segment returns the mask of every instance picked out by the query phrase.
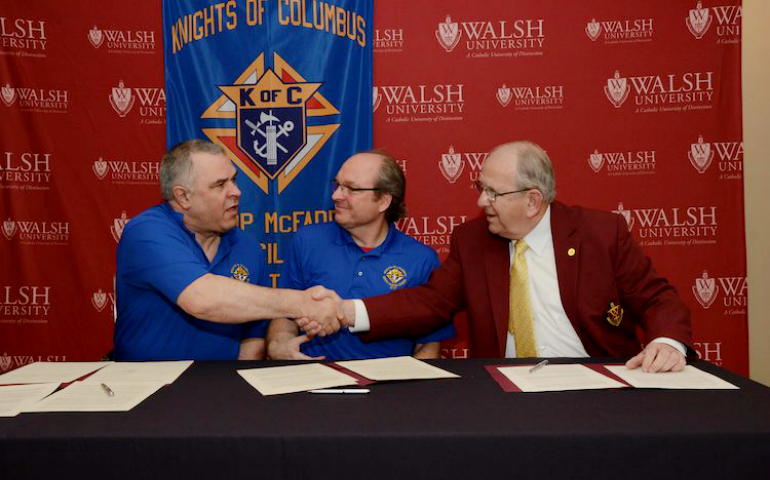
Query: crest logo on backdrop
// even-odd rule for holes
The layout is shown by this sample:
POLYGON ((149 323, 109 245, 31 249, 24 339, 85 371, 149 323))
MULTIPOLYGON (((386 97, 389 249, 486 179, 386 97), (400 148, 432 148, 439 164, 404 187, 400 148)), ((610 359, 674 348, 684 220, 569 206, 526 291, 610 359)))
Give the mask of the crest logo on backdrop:
POLYGON ((597 22, 594 17, 590 22, 588 22, 585 28, 586 35, 593 41, 597 40, 601 34, 602 28, 601 24, 597 22))
POLYGON ((97 49, 101 46, 104 41, 104 37, 103 32, 99 30, 97 26, 94 26, 88 33, 88 39, 92 46, 97 49))
POLYGON ((704 309, 709 309, 717 298, 718 288, 714 278, 709 278, 708 272, 704 270, 701 278, 697 278, 692 288, 692 291, 696 299, 704 309))
POLYGON ((455 153, 454 147, 450 145, 448 153, 441 155, 441 161, 438 161, 439 169, 444 177, 451 183, 455 183, 462 173, 466 162, 462 159, 462 155, 458 153, 455 153))
POLYGON ((459 42, 462 32, 459 28, 459 24, 452 21, 451 17, 447 14, 446 21, 438 24, 438 27, 435 33, 436 38, 440 45, 445 49, 448 54, 450 52, 455 48, 459 42))
POLYGON ((11 219, 9 218, 3 222, 3 233, 7 240, 11 241, 16 232, 16 223, 11 219))
POLYGON ((686 25, 692 35, 697 39, 701 39, 710 28, 713 18, 710 16, 708 8, 703 8, 701 1, 698 1, 695 9, 691 9, 687 18, 686 19, 686 25))
POLYGON ((712 162, 714 157, 714 153, 711 149, 711 145, 709 143, 705 143, 702 135, 700 135, 697 143, 691 144, 690 152, 688 153, 688 157, 692 165, 699 173, 703 174, 708 169, 712 162))
POLYGON ((117 114, 121 117, 125 117, 130 112, 134 105, 135 99, 130 88, 125 87, 123 80, 120 80, 117 87, 112 87, 109 99, 110 103, 117 114))
POLYGON ((8 84, 7 84, 0 89, 0 90, 4 104, 9 108, 15 102, 16 96, 15 89, 8 84))
POLYGON ((209 139, 223 147, 230 157, 264 193, 268 193, 270 180, 277 180, 278 193, 282 192, 312 160, 339 127, 339 123, 308 125, 308 117, 335 114, 340 112, 318 91, 322 82, 308 82, 279 55, 274 53, 274 70, 266 68, 264 64, 264 54, 260 54, 247 69, 240 74, 233 84, 219 87, 223 94, 206 109, 201 118, 236 118, 232 128, 202 129, 209 139))
POLYGON ((739 180, 743 178, 743 142, 737 141, 733 141, 705 142, 703 135, 699 135, 697 143, 691 143, 687 156, 691 164, 699 174, 703 174, 714 164, 713 160, 717 159, 720 180, 739 180))
POLYGON ((122 210, 121 216, 113 220, 113 223, 110 227, 111 234, 116 243, 119 243, 126 225, 130 220, 127 216, 126 212, 122 210))
POLYGON ((709 275, 708 271, 704 270, 700 278, 696 278, 691 288, 694 297, 703 309, 709 309, 715 304, 717 299, 721 297, 721 303, 719 304, 723 309, 723 316, 746 315, 748 284, 747 280, 745 276, 721 276, 713 277, 709 275))
POLYGON ((616 70, 613 78, 608 79, 604 89, 605 95, 615 108, 620 108, 627 99, 630 91, 626 78, 620 76, 620 72, 616 70))

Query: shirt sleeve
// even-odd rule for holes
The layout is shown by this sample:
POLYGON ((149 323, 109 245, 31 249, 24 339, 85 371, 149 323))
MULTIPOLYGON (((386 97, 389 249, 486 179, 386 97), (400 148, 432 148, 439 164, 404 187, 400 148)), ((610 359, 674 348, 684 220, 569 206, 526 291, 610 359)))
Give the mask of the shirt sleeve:
POLYGON ((150 222, 141 222, 132 225, 130 221, 125 230, 118 249, 117 261, 121 266, 123 280, 136 287, 156 290, 175 304, 182 291, 194 281, 209 272, 184 236, 184 232, 174 230, 171 226, 150 222))

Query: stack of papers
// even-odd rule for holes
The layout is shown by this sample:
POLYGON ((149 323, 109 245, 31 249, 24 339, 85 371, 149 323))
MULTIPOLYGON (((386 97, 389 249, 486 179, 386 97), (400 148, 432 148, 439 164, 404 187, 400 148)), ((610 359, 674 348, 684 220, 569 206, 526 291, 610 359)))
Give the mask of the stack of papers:
POLYGON ((165 385, 172 383, 191 365, 193 361, 174 361, 170 362, 39 362, 30 364, 0 376, 0 384, 28 384, 0 387, 0 416, 13 416, 21 412, 104 412, 128 411, 149 397, 165 385), (72 383, 63 389, 51 394, 63 383, 72 383), (95 371, 99 370, 82 381, 74 381, 95 371))
POLYGON ((36 362, 24 366, 0 376, 0 385, 19 384, 48 383, 70 383, 112 363, 113 362, 36 362))
POLYGON ((736 389, 739 388, 717 377, 690 365, 678 372, 646 373, 639 369, 629 370, 623 365, 550 364, 532 371, 532 366, 508 366, 486 367, 496 377, 495 370, 504 376, 504 379, 495 378, 506 391, 537 392, 546 392, 622 388, 690 389, 736 389))
MULTIPOLYGON (((324 364, 313 363, 300 365, 246 369, 237 371, 248 383, 263 395, 273 395, 339 387, 357 385, 358 381, 353 377, 324 364)), ((338 362, 337 365, 349 371, 371 380, 380 381, 437 379, 442 378, 459 378, 459 376, 428 364, 411 356, 338 362)))
POLYGON ((0 417, 14 417, 37 402, 49 395, 59 387, 60 383, 43 383, 43 384, 0 386, 0 417))

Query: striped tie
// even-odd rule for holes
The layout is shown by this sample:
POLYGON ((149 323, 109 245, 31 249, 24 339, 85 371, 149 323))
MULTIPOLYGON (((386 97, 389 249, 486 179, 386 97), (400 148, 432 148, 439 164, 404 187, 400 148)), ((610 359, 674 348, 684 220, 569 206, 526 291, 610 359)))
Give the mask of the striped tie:
POLYGON ((530 299, 527 263, 524 254, 529 247, 524 240, 517 240, 515 246, 515 253, 511 268, 509 292, 509 304, 510 308, 508 330, 514 336, 517 358, 528 357, 537 357, 537 351, 534 330, 534 319, 530 299))

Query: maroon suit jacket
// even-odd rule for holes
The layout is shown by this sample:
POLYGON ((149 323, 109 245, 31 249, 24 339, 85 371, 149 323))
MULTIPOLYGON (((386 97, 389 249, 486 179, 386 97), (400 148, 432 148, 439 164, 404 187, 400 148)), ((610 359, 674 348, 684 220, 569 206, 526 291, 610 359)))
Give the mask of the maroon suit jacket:
MULTIPOLYGON (((560 295, 565 311, 589 356, 629 357, 638 353, 641 346, 636 334, 637 325, 643 329, 646 342, 658 337, 668 337, 680 341, 692 352, 690 313, 667 280, 657 274, 650 261, 629 233, 625 221, 620 215, 577 207, 569 207, 556 202, 551 205, 551 226, 560 295), (623 314, 619 323, 614 325, 619 317, 610 314, 611 304, 622 306, 623 314)), ((454 313, 465 309, 469 318, 470 354, 475 357, 504 357, 509 305, 509 240, 490 233, 485 217, 465 222, 453 231, 450 255, 425 285, 364 300, 371 320, 370 332, 361 336, 365 340, 409 335, 416 336, 426 334, 449 321, 454 313)))

